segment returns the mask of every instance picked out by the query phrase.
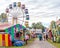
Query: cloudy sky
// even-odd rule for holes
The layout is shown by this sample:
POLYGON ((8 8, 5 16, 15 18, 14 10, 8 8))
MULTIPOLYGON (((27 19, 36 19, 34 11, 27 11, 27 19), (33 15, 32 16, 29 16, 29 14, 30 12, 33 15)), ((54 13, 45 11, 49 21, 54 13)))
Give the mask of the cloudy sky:
POLYGON ((29 9, 30 21, 29 19, 30 22, 30 26, 34 21, 35 23, 40 21, 41 22, 42 22, 44 26, 48 27, 51 21, 53 20, 57 21, 55 20, 59 19, 60 13, 60 0, 1 0, 0 3, 0 13, 4 12, 8 5, 14 2, 21 2, 21 3, 26 5, 26 9, 27 7, 29 9))

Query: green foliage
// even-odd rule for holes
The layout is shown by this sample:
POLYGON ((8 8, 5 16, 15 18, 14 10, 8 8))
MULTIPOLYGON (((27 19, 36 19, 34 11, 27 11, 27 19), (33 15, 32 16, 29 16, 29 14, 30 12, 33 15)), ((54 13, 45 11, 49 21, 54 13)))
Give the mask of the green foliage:
POLYGON ((36 24, 34 23, 32 23, 32 28, 36 29, 36 24))
POLYGON ((60 36, 58 36, 56 40, 57 43, 60 43, 60 36))
POLYGON ((0 22, 2 19, 1 14, 0 16, 0 22))
POLYGON ((7 14, 3 13, 1 13, 0 18, 0 22, 8 22, 7 18, 7 14))
POLYGON ((52 40, 48 40, 48 42, 55 46, 56 48, 60 48, 60 43, 55 43, 50 41, 52 40))
POLYGON ((40 29, 44 30, 45 27, 43 26, 41 22, 36 22, 38 23, 32 23, 32 28, 36 29, 40 29))
POLYGON ((60 29, 60 27, 56 27, 58 28, 59 31, 60 29))
POLYGON ((52 21, 50 25, 50 29, 53 30, 51 29, 56 28, 56 22, 54 21, 52 21))
POLYGON ((52 21, 50 25, 50 29, 52 30, 53 35, 58 35, 56 36, 60 35, 60 28, 58 24, 57 26, 55 21, 52 21))

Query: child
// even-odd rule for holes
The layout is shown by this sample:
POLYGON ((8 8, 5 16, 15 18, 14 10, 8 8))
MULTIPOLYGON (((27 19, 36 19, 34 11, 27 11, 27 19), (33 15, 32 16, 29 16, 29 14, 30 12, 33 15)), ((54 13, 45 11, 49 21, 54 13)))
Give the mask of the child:
POLYGON ((28 40, 29 40, 29 37, 26 33, 25 38, 25 39, 26 45, 28 40))

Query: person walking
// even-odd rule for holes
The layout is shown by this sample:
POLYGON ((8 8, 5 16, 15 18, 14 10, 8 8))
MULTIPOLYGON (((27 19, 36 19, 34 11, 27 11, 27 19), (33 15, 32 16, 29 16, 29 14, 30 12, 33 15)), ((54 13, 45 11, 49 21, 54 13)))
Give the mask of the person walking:
POLYGON ((39 34, 39 39, 41 42, 42 38, 42 34, 39 34))
POLYGON ((56 35, 54 35, 54 42, 56 42, 56 35))
POLYGON ((46 33, 46 40, 48 40, 48 35, 46 33))
POLYGON ((29 37, 26 33, 25 38, 26 45, 28 42, 27 42, 29 39, 29 37))

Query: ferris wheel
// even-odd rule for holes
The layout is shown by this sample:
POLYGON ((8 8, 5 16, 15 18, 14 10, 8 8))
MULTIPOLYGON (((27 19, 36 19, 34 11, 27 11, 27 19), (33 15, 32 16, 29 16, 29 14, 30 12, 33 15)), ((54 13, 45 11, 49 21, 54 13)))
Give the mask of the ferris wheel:
POLYGON ((8 8, 6 8, 6 12, 7 16, 12 18, 12 20, 10 19, 13 25, 14 24, 19 24, 17 23, 22 24, 23 24, 25 20, 29 20, 29 16, 28 9, 26 9, 25 4, 21 4, 21 2, 13 2, 11 5, 10 3, 8 8))

